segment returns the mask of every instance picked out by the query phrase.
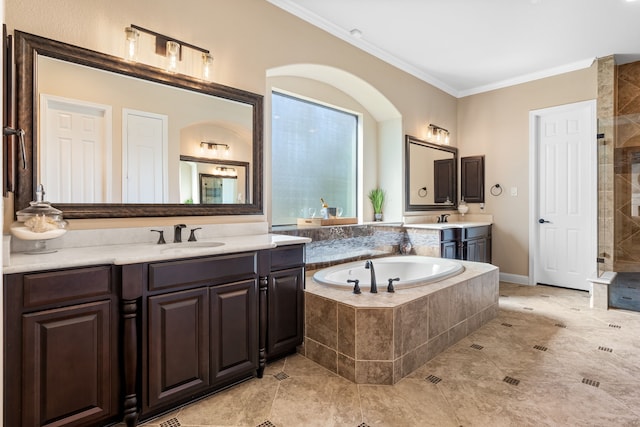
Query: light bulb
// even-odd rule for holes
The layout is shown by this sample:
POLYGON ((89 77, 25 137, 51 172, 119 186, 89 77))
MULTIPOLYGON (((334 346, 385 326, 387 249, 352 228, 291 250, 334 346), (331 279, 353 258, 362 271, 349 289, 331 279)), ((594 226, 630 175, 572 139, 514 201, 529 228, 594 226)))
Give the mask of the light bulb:
POLYGON ((174 41, 169 40, 166 43, 167 71, 176 72, 178 67, 179 56, 180 48, 180 44, 174 41))
POLYGON ((130 27, 125 27, 125 58, 129 60, 137 60, 138 48, 139 32, 137 29, 130 27))
POLYGON ((203 53, 202 57, 203 63, 203 70, 202 68, 203 75, 203 79, 206 80, 212 80, 213 66, 214 57, 209 53, 203 53))

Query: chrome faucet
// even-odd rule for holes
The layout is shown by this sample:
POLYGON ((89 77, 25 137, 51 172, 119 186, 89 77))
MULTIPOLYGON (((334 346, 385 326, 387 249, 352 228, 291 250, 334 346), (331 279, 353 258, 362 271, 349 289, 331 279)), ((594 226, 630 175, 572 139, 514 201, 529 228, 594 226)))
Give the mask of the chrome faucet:
POLYGON ((184 224, 177 224, 175 225, 174 226, 174 237, 173 242, 176 243, 181 243, 182 241, 182 237, 181 230, 187 226, 184 224))
POLYGON ((371 284, 370 291, 372 293, 377 293, 377 287, 376 282, 375 271, 373 263, 371 260, 367 260, 365 264, 365 269, 370 269, 370 280, 371 284))

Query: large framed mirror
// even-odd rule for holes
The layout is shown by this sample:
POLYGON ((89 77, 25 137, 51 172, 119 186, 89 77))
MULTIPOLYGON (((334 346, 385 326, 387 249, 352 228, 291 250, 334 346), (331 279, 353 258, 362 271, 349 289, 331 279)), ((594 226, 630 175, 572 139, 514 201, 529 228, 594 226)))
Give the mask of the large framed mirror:
POLYGON ((405 139, 405 211, 421 211, 455 209, 457 205, 457 148, 453 147, 434 144, 406 134, 405 139))
POLYGON ((35 196, 35 185, 42 183, 47 193, 45 198, 64 212, 65 218, 87 218, 213 215, 246 215, 263 214, 262 176, 263 146, 263 96, 179 74, 15 30, 16 94, 17 125, 26 131, 25 140, 26 168, 17 168, 15 210, 24 209, 35 196), (185 173, 184 162, 191 162, 193 171, 198 169, 193 163, 212 165, 218 178, 235 168, 235 185, 226 177, 226 197, 184 197, 184 187, 192 184, 193 176, 185 173))

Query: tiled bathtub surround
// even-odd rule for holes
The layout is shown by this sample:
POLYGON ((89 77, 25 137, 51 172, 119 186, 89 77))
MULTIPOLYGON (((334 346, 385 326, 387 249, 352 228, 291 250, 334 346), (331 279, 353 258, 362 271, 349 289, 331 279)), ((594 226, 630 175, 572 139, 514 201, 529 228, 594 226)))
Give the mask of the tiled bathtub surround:
POLYGON ((420 287, 398 290, 394 293, 386 293, 386 286, 379 286, 379 294, 364 292, 358 296, 348 290, 326 287, 313 282, 311 271, 308 276, 305 297, 305 339, 302 353, 307 357, 343 377, 360 384, 394 384, 450 346, 474 331, 498 315, 498 268, 489 264, 462 262, 466 269, 460 275, 420 287))

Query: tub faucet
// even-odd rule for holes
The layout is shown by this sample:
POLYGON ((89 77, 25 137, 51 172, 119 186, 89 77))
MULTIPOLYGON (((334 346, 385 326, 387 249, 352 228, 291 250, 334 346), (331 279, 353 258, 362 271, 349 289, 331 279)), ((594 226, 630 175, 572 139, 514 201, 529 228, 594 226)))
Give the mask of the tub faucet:
POLYGON ((365 264, 365 269, 370 269, 370 280, 371 284, 370 287, 370 292, 373 293, 377 293, 377 287, 376 282, 375 271, 373 263, 371 260, 367 260, 365 264))
POLYGON ((173 242, 176 243, 181 243, 182 241, 182 236, 181 231, 183 228, 187 228, 185 224, 178 224, 174 225, 174 238, 173 242))

